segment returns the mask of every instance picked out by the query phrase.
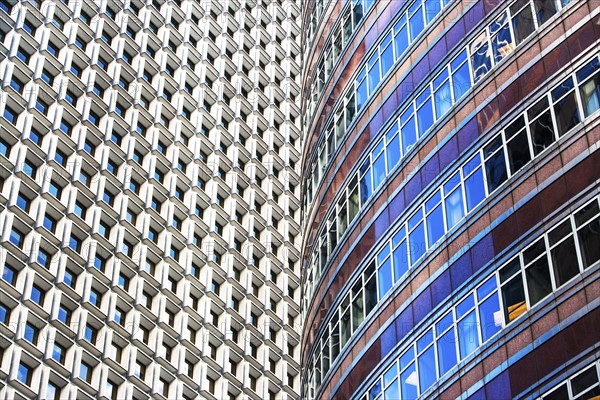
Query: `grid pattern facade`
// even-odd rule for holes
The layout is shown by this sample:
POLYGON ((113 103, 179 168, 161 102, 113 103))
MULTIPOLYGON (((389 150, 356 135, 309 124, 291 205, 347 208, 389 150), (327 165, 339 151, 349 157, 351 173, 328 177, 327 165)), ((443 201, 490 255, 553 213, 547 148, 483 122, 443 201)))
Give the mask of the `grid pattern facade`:
POLYGON ((303 79, 303 236, 302 315, 305 322, 302 338, 302 398, 380 400, 426 398, 578 398, 595 395, 598 385, 597 364, 597 338, 590 331, 571 341, 572 332, 599 322, 598 277, 600 267, 600 216, 597 156, 600 109, 600 33, 596 27, 600 12, 596 2, 569 0, 467 1, 417 0, 402 2, 364 1, 330 2, 317 0, 304 6, 303 79))
POLYGON ((21 1, 0 1, 0 275, 0 397, 12 399, 158 398, 251 399, 298 399, 300 390, 300 145, 300 7, 295 2, 241 1, 21 1))

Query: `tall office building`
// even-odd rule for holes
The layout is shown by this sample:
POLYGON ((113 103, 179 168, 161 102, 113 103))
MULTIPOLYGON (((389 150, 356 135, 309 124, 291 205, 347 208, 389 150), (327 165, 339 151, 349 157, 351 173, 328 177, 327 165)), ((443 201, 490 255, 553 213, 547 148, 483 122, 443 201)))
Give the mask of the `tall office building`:
POLYGON ((600 262, 600 3, 582 0, 467 0, 343 1, 317 0, 303 4, 303 129, 303 271, 302 398, 378 400, 428 398, 510 399, 515 398, 599 398, 600 262))
POLYGON ((300 388, 300 275, 300 45, 300 5, 293 1, 237 0, 16 1, 0 0, 0 14, 0 286, 0 399, 147 399, 298 399, 300 388))

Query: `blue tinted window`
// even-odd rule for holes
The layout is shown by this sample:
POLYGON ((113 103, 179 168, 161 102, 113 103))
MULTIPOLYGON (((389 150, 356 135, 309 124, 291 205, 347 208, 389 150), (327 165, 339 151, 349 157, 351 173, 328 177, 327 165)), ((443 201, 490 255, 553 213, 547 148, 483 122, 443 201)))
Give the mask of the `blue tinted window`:
POLYGON ((481 168, 480 168, 465 180, 465 188, 467 204, 467 210, 470 211, 480 203, 485 197, 485 193, 483 173, 481 168))
POLYGON ((416 127, 414 117, 412 114, 412 107, 404 113, 402 117, 406 117, 406 121, 403 125, 401 130, 402 144, 402 150, 404 155, 411 149, 416 142, 417 136, 416 127))
POLYGON ((83 207, 80 202, 76 202, 74 207, 74 211, 76 215, 78 215, 81 219, 83 216, 83 207))
POLYGON ((419 373, 419 378, 420 388, 421 392, 425 390, 431 386, 435 382, 436 378, 436 371, 435 362, 434 347, 432 346, 422 354, 418 357, 419 373))
POLYGON ((481 324, 481 328, 482 340, 485 341, 501 329, 502 325, 502 321, 499 303, 498 296, 494 295, 485 300, 479 307, 479 309, 481 324))
POLYGON ((457 363, 456 340, 453 328, 441 337, 436 342, 437 346, 439 367, 440 376, 444 374, 457 363))
POLYGON ((49 191, 53 196, 57 198, 60 197, 61 191, 61 189, 57 183, 53 181, 51 181, 49 187, 49 191))
POLYGON ((16 276, 16 273, 14 269, 13 269, 7 265, 5 265, 2 274, 2 279, 8 283, 12 285, 14 284, 16 276))
POLYGON ((400 277, 402 277, 408 270, 408 264, 407 241, 403 240, 393 252, 394 262, 394 271, 395 281, 398 281, 400 277))
POLYGON ((24 339, 30 342, 35 344, 36 342, 36 335, 37 331, 35 327, 29 323, 27 323, 24 330, 24 339))
MULTIPOLYGON (((458 101, 471 87, 471 81, 469 68, 466 62, 464 64, 460 65, 457 64, 455 68, 453 68, 452 78, 453 82, 454 101, 458 101)), ((462 61, 462 58, 454 60, 457 61, 462 61)), ((464 51, 461 55, 465 55, 464 51)))
POLYGON ((99 295, 96 291, 92 290, 91 290, 89 295, 89 299, 90 303, 94 304, 94 305, 98 306, 99 302, 99 295))
POLYGON ((421 222, 409 235, 410 242, 410 246, 411 264, 413 264, 425 253, 426 249, 425 235, 424 226, 421 222))
POLYGON ((64 274, 63 281, 66 284, 71 287, 74 287, 75 283, 75 277, 71 271, 66 270, 64 274))
POLYGON ((448 111, 452 105, 452 99, 449 80, 446 80, 435 92, 435 106, 436 116, 438 119, 448 111))
POLYGON ((0 154, 7 156, 8 154, 8 149, 9 149, 8 145, 4 140, 0 140, 0 154))
POLYGON ((377 188, 383 181, 386 175, 385 152, 382 152, 373 163, 373 170, 374 188, 377 188))
POLYGON ((459 319, 468 312, 472 310, 475 304, 473 295, 471 294, 463 300, 462 299, 461 303, 456 306, 456 318, 459 319))
POLYGON ((461 190, 460 186, 452 192, 445 200, 447 229, 449 230, 458 223, 458 222, 464 215, 463 203, 461 190))
POLYGON ((387 156, 387 168, 388 174, 394 166, 399 162, 400 158, 400 143, 397 126, 395 124, 390 131, 386 134, 387 140, 387 150, 386 148, 387 156))
POLYGON ((475 311, 471 311, 468 315, 457 324, 457 329, 459 341, 460 358, 463 359, 476 349, 479 345, 479 341, 478 334, 477 330, 478 326, 476 318, 475 311))
MULTIPOLYGON (((474 52, 471 58, 473 69, 474 81, 476 82, 482 78, 492 67, 491 62, 491 53, 487 41, 474 51, 474 52)), ((473 44, 476 46, 478 43, 473 44)))
POLYGON ((405 52, 408 46, 408 33, 407 26, 405 23, 405 17, 403 16, 396 24, 394 28, 394 34, 395 58, 397 59, 405 52))
POLYGON ((31 380, 31 368, 26 365, 20 362, 17 374, 17 380, 26 385, 29 385, 31 380))
POLYGON ((69 313, 68 312, 65 308, 61 306, 59 309, 58 314, 58 320, 65 324, 68 324, 69 313))
POLYGON ((514 45, 510 31, 509 25, 506 23, 492 39, 492 43, 495 62, 499 62, 505 56, 513 50, 514 45))
POLYGON ((387 399, 398 399, 400 398, 399 391, 399 381, 396 379, 385 389, 384 396, 387 399))
POLYGON ((440 3, 440 0, 425 0, 426 18, 428 24, 441 10, 442 6, 440 3))
POLYGON ((89 342, 93 342, 94 338, 94 333, 93 329, 89 326, 86 326, 84 332, 84 338, 89 342))
POLYGON ((409 25, 410 23, 410 30, 411 42, 415 40, 415 39, 421 32, 424 28, 424 21, 422 9, 420 3, 414 3, 419 5, 419 8, 417 10, 410 18, 409 25))
POLYGON ((0 323, 7 324, 10 313, 8 307, 7 308, 4 304, 0 304, 0 323))
POLYGON ((23 238, 23 234, 20 232, 14 229, 12 229, 10 235, 10 242, 14 244, 15 246, 20 247, 22 244, 23 238))
POLYGON ((46 267, 48 265, 49 259, 49 254, 43 250, 38 251, 38 255, 37 260, 39 264, 46 267))
POLYGON ((28 211, 29 207, 29 203, 30 201, 24 195, 20 193, 17 198, 17 206, 23 210, 26 211, 28 211))
MULTIPOLYGON (((361 80, 363 81, 358 81, 357 92, 356 99, 357 97, 357 108, 360 110, 368 98, 367 87, 367 78, 363 79, 361 80)), ((361 74, 362 74, 364 78, 364 69, 361 74)))
POLYGON ((391 258, 387 258, 385 262, 380 266, 378 270, 379 286, 379 298, 381 299, 389 290, 393 286, 392 271, 391 258))
POLYGON ((35 285, 32 286, 31 295, 31 300, 41 305, 43 301, 43 293, 41 289, 35 285))
POLYGON ((368 62, 369 71, 368 72, 368 83, 369 93, 373 93, 373 91, 376 87, 380 81, 379 60, 377 52, 375 52, 371 57, 371 58, 368 62))
POLYGON ((22 93, 23 88, 23 84, 15 78, 13 78, 10 83, 11 88, 13 88, 16 92, 21 93, 22 93))
POLYGON ((51 217, 47 215, 45 215, 43 223, 43 226, 48 230, 52 232, 54 232, 56 221, 51 217))
POLYGON ((392 34, 391 31, 383 41, 381 45, 381 61, 382 75, 385 75, 387 73, 394 63, 393 45, 391 44, 392 34))
POLYGON ((428 242, 430 246, 437 242, 444 233, 444 226, 442 206, 438 204, 437 208, 427 216, 427 222, 428 242))
POLYGON ((16 121, 17 116, 16 112, 7 106, 6 106, 3 114, 4 118, 9 122, 14 125, 16 121))
POLYGON ((63 363, 64 359, 64 349, 59 345, 55 343, 53 347, 52 358, 56 361, 60 363, 63 363))
POLYGON ((402 373, 400 378, 402 398, 405 399, 416 399, 418 396, 417 388, 418 386, 415 364, 414 363, 409 367, 402 373))
POLYGON ((419 131, 419 137, 421 136, 430 128, 434 121, 433 111, 431 97, 428 97, 423 103, 417 112, 418 123, 419 131))

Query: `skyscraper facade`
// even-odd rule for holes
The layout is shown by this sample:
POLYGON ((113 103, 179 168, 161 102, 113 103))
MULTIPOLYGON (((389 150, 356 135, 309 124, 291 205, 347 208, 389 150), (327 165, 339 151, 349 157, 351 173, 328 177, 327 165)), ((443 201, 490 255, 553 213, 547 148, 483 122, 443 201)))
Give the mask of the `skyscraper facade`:
POLYGON ((600 137, 600 9, 597 1, 570 0, 463 1, 459 0, 343 1, 314 0, 303 4, 303 33, 303 209, 302 360, 302 398, 379 400, 427 398, 541 398, 545 399, 596 398, 600 395, 599 374, 600 271, 600 157, 597 149, 600 137))
POLYGON ((0 0, 0 12, 0 399, 147 399, 298 399, 300 387, 300 200, 300 5, 293 1, 236 0, 28 1, 0 0))

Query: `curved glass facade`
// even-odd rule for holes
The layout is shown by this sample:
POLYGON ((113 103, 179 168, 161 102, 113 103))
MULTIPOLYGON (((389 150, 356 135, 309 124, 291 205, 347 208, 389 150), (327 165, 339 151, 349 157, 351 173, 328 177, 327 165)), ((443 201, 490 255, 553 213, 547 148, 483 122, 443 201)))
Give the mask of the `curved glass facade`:
MULTIPOLYGON (((600 269, 598 195, 600 191, 597 147, 600 130, 599 6, 590 1, 524 0, 509 2, 437 1, 376 2, 352 32, 339 62, 329 56, 328 39, 305 42, 305 66, 303 104, 304 115, 302 293, 302 398, 411 399, 418 397, 466 397, 513 398, 519 396, 553 398, 551 393, 568 393, 569 398, 578 398, 577 375, 597 360, 597 337, 584 331, 576 344, 567 342, 573 331, 599 321, 597 282, 600 269), (562 342, 564 352, 550 360, 545 349, 562 342), (545 365, 534 373, 522 373, 542 360, 545 365)), ((357 2, 350 1, 328 11, 331 27, 342 26, 346 9, 357 2)), ((598 384, 591 383, 582 390, 593 393, 598 384)), ((320 31, 328 38, 327 26, 320 31)))

